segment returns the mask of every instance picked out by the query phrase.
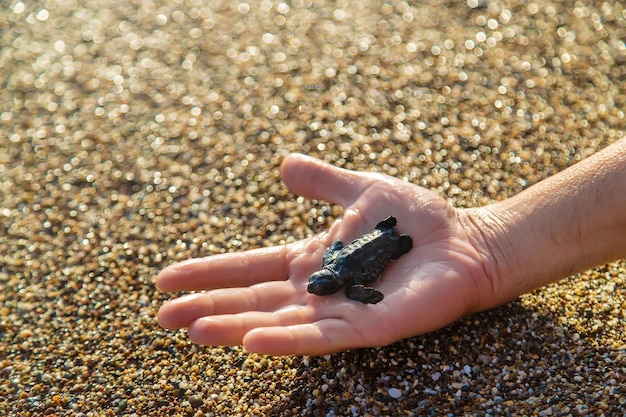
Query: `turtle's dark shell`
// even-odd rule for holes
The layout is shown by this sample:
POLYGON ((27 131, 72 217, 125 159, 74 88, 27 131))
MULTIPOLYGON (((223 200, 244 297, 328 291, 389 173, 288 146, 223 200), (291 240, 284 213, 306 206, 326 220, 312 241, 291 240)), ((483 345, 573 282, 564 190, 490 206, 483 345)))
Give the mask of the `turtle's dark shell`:
POLYGON ((383 299, 383 294, 373 288, 364 285, 376 281, 389 262, 398 258, 409 251, 412 246, 412 239, 407 235, 401 235, 393 228, 396 224, 396 218, 391 216, 377 224, 375 230, 356 239, 344 246, 341 241, 334 242, 326 251, 323 258, 323 268, 311 275, 307 289, 308 292, 319 295, 328 295, 336 292, 345 285, 348 298, 365 303, 375 304, 383 299))

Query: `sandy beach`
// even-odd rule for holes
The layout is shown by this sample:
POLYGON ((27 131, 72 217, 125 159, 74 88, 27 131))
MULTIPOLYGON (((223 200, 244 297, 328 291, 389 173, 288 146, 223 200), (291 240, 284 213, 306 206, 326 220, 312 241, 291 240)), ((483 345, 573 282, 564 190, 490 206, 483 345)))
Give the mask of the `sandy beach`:
POLYGON ((13 416, 552 416, 621 416, 626 414, 626 260, 597 267, 521 297, 501 307, 463 319, 443 329, 377 349, 362 349, 320 357, 271 357, 248 353, 238 347, 195 346, 182 331, 162 330, 155 318, 159 305, 177 295, 157 291, 153 279, 161 269, 179 260, 293 242, 326 230, 341 213, 341 208, 324 201, 311 201, 291 193, 280 180, 280 163, 289 152, 303 152, 349 169, 380 172, 435 190, 457 207, 476 207, 502 200, 574 164, 626 135, 626 9, 617 1, 362 1, 173 1, 48 0, 31 2, 11 1, 0 12, 0 415, 13 416))

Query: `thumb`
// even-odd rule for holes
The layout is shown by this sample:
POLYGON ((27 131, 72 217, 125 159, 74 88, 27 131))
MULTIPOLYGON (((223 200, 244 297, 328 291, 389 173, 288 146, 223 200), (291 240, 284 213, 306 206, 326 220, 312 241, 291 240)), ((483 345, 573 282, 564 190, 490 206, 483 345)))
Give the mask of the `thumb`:
POLYGON ((368 174, 343 169, 309 156, 294 153, 287 156, 283 161, 281 167, 281 176, 283 181, 291 191, 307 198, 327 201, 346 207, 352 204, 373 181, 368 174))

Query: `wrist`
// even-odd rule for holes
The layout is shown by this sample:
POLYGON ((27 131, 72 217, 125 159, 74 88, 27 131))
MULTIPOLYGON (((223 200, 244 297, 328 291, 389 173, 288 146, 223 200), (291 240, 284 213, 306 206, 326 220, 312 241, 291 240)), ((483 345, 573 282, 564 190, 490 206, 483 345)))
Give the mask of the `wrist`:
POLYGON ((520 295, 544 284, 541 275, 541 271, 533 271, 534 265, 546 265, 537 257, 542 255, 541 251, 534 253, 533 246, 525 242, 538 242, 529 235, 528 230, 524 232, 520 219, 516 217, 515 213, 508 210, 499 202, 485 207, 459 210, 459 221, 466 231, 471 243, 479 255, 485 277, 484 284, 480 290, 479 302, 475 309, 477 311, 488 309, 500 305, 513 299, 520 295))
POLYGON ((465 215, 475 230, 473 234, 475 245, 480 247, 484 268, 489 279, 491 292, 485 299, 491 302, 483 308, 490 308, 512 300, 520 295, 568 276, 578 271, 575 259, 577 251, 576 242, 570 236, 571 227, 560 223, 558 216, 547 216, 543 213, 536 213, 530 206, 526 210, 511 207, 517 205, 526 206, 519 198, 513 198, 489 206, 468 210, 465 215))
POLYGON ((626 180, 626 138, 604 150, 506 200, 484 207, 460 211, 460 220, 482 258, 483 269, 488 278, 490 293, 483 297, 482 308, 488 308, 505 302, 531 290, 600 264, 626 256, 626 180))

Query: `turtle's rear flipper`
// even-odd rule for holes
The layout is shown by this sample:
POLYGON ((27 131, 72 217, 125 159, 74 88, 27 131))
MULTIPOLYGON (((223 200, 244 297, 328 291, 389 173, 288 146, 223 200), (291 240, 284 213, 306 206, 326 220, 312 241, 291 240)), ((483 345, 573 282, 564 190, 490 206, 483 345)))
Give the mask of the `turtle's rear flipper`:
POLYGON ((375 304, 381 301, 384 297, 382 293, 371 287, 367 287, 361 284, 348 284, 345 291, 348 298, 352 300, 361 302, 367 304, 375 304))
POLYGON ((387 229, 392 228, 397 224, 397 220, 394 216, 390 215, 385 219, 378 223, 375 228, 380 230, 381 229, 387 229))

